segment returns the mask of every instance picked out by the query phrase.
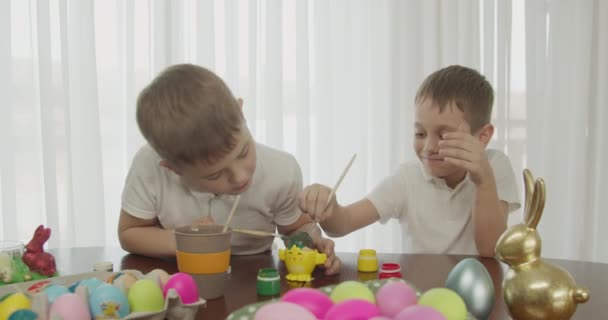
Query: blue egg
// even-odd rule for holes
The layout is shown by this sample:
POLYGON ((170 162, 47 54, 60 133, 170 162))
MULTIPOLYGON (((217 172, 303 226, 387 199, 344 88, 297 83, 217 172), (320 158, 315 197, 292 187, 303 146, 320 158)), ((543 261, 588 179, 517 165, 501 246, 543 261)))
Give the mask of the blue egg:
POLYGON ((89 303, 91 314, 94 318, 121 318, 125 317, 130 313, 130 309, 127 297, 124 294, 119 288, 108 284, 102 284, 95 289, 89 296, 89 303))
POLYGON ((58 285, 51 285, 43 289, 43 292, 46 293, 46 294, 48 298, 49 304, 53 304, 55 300, 55 299, 64 294, 69 293, 68 289, 62 286, 58 285))
POLYGON ((36 313, 30 310, 25 309, 21 309, 14 312, 9 316, 8 320, 36 320, 38 317, 36 313))
MULTIPOLYGON (((75 291, 75 288, 78 287, 83 286, 87 287, 88 291, 89 294, 95 290, 95 289, 105 283, 102 282, 102 281, 96 278, 88 278, 90 279, 86 279, 82 280, 75 284, 73 291, 75 291)), ((72 292, 72 287, 71 290, 72 292)))

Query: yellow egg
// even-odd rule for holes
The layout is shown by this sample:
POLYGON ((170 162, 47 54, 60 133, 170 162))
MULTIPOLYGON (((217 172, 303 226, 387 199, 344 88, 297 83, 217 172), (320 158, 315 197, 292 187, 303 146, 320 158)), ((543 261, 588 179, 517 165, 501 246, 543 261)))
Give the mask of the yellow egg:
POLYGON ((31 309, 31 303, 27 296, 22 293, 16 293, 9 296, 5 299, 0 302, 0 320, 6 320, 14 312, 21 309, 31 309))
POLYGON ((164 300, 162 292, 159 286, 154 281, 147 279, 140 279, 131 287, 128 293, 128 301, 132 312, 155 312, 163 310, 164 306, 164 300))

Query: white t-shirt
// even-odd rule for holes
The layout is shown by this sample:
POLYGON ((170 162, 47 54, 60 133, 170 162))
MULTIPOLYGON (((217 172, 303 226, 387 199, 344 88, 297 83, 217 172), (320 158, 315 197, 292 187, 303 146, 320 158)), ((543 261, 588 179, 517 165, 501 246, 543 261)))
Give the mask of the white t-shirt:
MULTIPOLYGON (((434 177, 427 173, 420 161, 402 164, 393 174, 385 179, 366 197, 372 202, 379 214, 381 223, 385 223, 391 218, 399 219, 402 230, 402 238, 409 252, 420 253, 478 254, 474 239, 474 225, 472 219, 472 211, 474 200, 475 186, 467 175, 464 180, 453 189, 449 188, 443 179, 434 177)), ((508 204, 509 214, 521 207, 514 173, 508 157, 500 151, 488 149, 486 154, 493 170, 497 186, 498 198, 508 204)))
MULTIPOLYGON (((142 219, 157 218, 164 229, 173 229, 187 225, 210 214, 216 223, 224 224, 236 196, 197 192, 190 189, 182 183, 180 177, 171 171, 159 165, 161 158, 149 145, 144 145, 136 154, 126 180, 122 196, 122 209, 133 216, 142 219)), ((231 223, 230 227, 275 232, 277 225, 289 225, 297 221, 302 212, 298 211, 297 196, 302 189, 302 178, 300 166, 292 155, 260 144, 256 144, 257 163, 251 186, 246 192, 242 193, 239 205, 231 223)), ((270 249, 274 239, 270 237, 258 237, 232 232, 232 254, 254 254, 270 249)))

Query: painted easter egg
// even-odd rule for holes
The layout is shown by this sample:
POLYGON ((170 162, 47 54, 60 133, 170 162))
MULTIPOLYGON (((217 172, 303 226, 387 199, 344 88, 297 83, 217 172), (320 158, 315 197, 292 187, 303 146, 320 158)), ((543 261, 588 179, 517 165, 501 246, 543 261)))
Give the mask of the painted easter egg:
POLYGON ((393 319, 396 320, 446 320, 442 313, 430 307, 417 305, 415 305, 406 308, 397 314, 393 319))
POLYGON ((49 318, 52 319, 73 320, 90 319, 91 318, 88 306, 85 300, 79 296, 73 293, 67 293, 57 298, 51 307, 49 313, 49 318))
POLYGON ((376 301, 375 297, 372 291, 364 284, 360 282, 354 281, 346 281, 336 286, 330 295, 331 300, 336 303, 351 299, 360 299, 375 303, 376 301))
POLYGON ((471 258, 466 258, 458 263, 450 272, 445 283, 445 287, 454 291, 460 295, 464 301, 469 312, 477 318, 486 319, 489 315, 493 307, 495 300, 495 294, 493 282, 489 273, 482 263, 475 259, 471 258))
POLYGON ((280 301, 293 303, 297 304, 305 308, 315 315, 319 319, 323 319, 328 311, 333 305, 332 300, 325 294, 318 290, 310 288, 296 288, 298 289, 293 289, 284 294, 280 301))
POLYGON ((95 290, 98 287, 104 283, 100 280, 96 278, 87 278, 89 279, 84 279, 75 283, 69 288, 71 292, 75 292, 77 287, 81 287, 82 286, 86 287, 89 294, 95 290))
POLYGON ((16 311, 22 309, 31 309, 31 302, 24 293, 15 293, 8 296, 1 301, 0 302, 0 319, 8 319, 9 316, 16 311))
POLYGON ((146 277, 151 279, 154 280, 154 278, 158 278, 160 282, 161 288, 165 289, 164 288, 167 282, 171 276, 164 270, 160 269, 155 269, 146 274, 146 277))
POLYGON ((333 306, 327 313, 324 320, 351 320, 368 319, 380 315, 380 311, 376 305, 366 300, 355 299, 351 299, 339 303, 333 306))
POLYGON ((53 304, 56 299, 60 296, 62 295, 70 292, 68 289, 62 286, 58 285, 51 285, 43 289, 45 294, 46 293, 49 303, 49 305, 53 304))
POLYGON ((94 318, 122 318, 130 313, 130 306, 127 298, 119 288, 108 284, 104 284, 94 289, 89 295, 89 305, 91 313, 94 318))
POLYGON ((35 320, 39 317, 38 316, 34 311, 26 309, 22 309, 14 312, 9 316, 8 320, 35 320))
POLYGON ((199 293, 197 285, 193 277, 185 273, 178 272, 173 275, 167 280, 166 284, 163 289, 163 296, 166 297, 170 289, 174 289, 181 299, 183 304, 189 304, 197 302, 199 299, 199 293))
POLYGON ((254 320, 283 320, 287 318, 291 319, 304 320, 318 320, 310 311, 299 305, 287 302, 281 302, 276 302, 267 304, 262 307, 255 313, 254 320))
POLYGON ((164 300, 162 292, 159 286, 154 281, 147 279, 140 279, 131 287, 128 293, 128 301, 131 308, 132 312, 155 312, 163 310, 164 306, 164 300))
POLYGON ((466 306, 462 298, 458 294, 451 290, 446 288, 435 288, 429 290, 422 294, 418 302, 419 305, 431 307, 438 311, 448 320, 466 320, 467 312, 466 306))
POLYGON ((398 281, 389 281, 378 290, 376 294, 377 305, 382 315, 393 317, 406 307, 417 304, 417 296, 415 290, 405 283, 398 281))

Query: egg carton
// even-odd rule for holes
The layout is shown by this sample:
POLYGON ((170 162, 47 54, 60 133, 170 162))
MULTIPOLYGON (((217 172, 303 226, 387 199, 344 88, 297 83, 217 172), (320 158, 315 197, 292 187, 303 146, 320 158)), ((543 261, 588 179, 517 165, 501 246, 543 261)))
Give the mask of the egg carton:
MULTIPOLYGON (((85 279, 96 278, 103 282, 118 273, 105 271, 97 271, 93 272, 85 273, 80 274, 12 284, 6 285, 0 287, 0 297, 10 294, 20 292, 28 295, 31 299, 32 305, 32 309, 38 316, 38 320, 49 320, 48 314, 50 308, 46 293, 37 291, 51 284, 67 287, 77 282, 85 279)), ((206 301, 201 298, 195 303, 187 304, 183 304, 180 297, 174 289, 169 289, 165 298, 163 310, 156 312, 133 312, 121 319, 124 320, 136 319, 141 320, 160 320, 167 319, 171 320, 175 319, 194 320, 199 307, 206 305, 206 301)), ((137 270, 125 270, 121 273, 130 273, 137 279, 150 279, 160 284, 160 280, 158 275, 145 275, 137 270)), ((88 289, 83 286, 79 286, 75 289, 75 293, 80 296, 86 301, 88 301, 88 289)), ((121 284, 114 285, 125 292, 121 284)))

